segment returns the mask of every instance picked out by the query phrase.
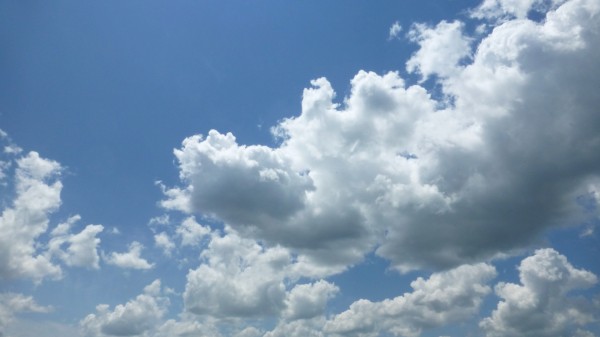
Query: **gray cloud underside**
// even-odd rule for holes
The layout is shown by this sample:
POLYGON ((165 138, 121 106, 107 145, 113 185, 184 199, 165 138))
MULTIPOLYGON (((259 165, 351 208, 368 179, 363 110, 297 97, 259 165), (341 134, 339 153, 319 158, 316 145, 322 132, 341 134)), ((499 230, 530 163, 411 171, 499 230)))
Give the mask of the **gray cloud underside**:
MULTIPOLYGON (((233 135, 212 131, 206 136, 189 137, 176 152, 183 186, 167 190, 163 207, 217 217, 245 235, 288 247, 317 265, 338 267, 357 262, 372 249, 402 270, 421 268, 444 268, 485 260, 531 243, 548 227, 579 223, 583 212, 574 200, 599 184, 600 96, 595 92, 600 85, 598 73, 600 5, 594 0, 576 0, 550 4, 546 19, 538 23, 520 17, 523 8, 506 9, 509 2, 489 3, 473 16, 494 17, 488 9, 502 10, 507 14, 479 43, 464 34, 461 22, 442 22, 436 26, 415 25, 408 36, 421 47, 406 64, 409 70, 425 78, 434 77, 445 95, 439 100, 433 99, 427 89, 419 85, 408 86, 397 72, 380 75, 360 71, 352 81, 350 94, 339 104, 334 103, 335 93, 326 79, 312 81, 314 87, 304 90, 301 115, 281 121, 272 131, 283 142, 277 147, 239 145, 233 135)), ((532 1, 527 8, 540 7, 532 1)))

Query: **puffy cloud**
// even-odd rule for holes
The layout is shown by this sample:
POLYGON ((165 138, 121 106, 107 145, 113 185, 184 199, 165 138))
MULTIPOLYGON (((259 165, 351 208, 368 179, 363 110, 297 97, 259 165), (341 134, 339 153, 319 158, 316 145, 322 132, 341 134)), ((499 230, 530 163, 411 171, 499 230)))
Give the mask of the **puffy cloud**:
POLYGON ((448 77, 456 74, 459 70, 459 62, 463 59, 471 55, 470 44, 469 39, 462 34, 463 24, 458 21, 450 22, 443 21, 433 28, 423 24, 416 24, 409 33, 409 38, 414 42, 418 43, 420 47, 418 51, 408 60, 406 65, 409 72, 416 72, 422 75, 424 81, 433 74, 444 77, 448 77))
POLYGON ((245 225, 252 225, 270 219, 276 220, 284 218, 294 213, 304 205, 305 191, 312 189, 309 177, 290 170, 285 158, 279 156, 277 152, 265 146, 239 146, 231 132, 224 135, 212 130, 207 137, 195 136, 185 139, 182 150, 176 150, 175 154, 180 164, 182 179, 189 182, 195 188, 187 190, 192 207, 201 209, 208 214, 217 214, 228 222, 245 225), (203 179, 209 175, 212 179, 203 179))
POLYGON ((207 248, 201 255, 204 261, 198 268, 189 271, 185 291, 183 295, 186 310, 192 313, 220 318, 237 317, 263 317, 267 315, 276 315, 284 308, 286 295, 284 281, 287 268, 291 261, 291 257, 285 249, 278 247, 267 248, 260 245, 255 241, 243 238, 233 231, 230 231, 223 236, 214 235, 207 248))
POLYGON ((477 313, 484 297, 492 290, 486 285, 496 274, 495 268, 485 263, 475 265, 464 265, 452 270, 433 274, 427 279, 419 278, 410 284, 414 291, 392 299, 387 299, 381 302, 372 302, 364 299, 354 302, 348 310, 332 318, 325 326, 325 331, 334 335, 353 336, 376 336, 381 332, 387 332, 399 336, 411 337, 420 335, 423 329, 437 327, 464 320, 469 318, 477 313))
POLYGON ((89 268, 98 269, 100 259, 97 250, 101 240, 95 236, 104 230, 103 225, 88 225, 79 233, 71 235, 70 230, 74 223, 80 220, 80 215, 69 218, 67 222, 58 225, 51 233, 51 238, 48 244, 48 254, 57 256, 65 262, 69 266, 85 267, 89 268), (64 243, 68 245, 66 251, 61 248, 64 243))
MULTIPOLYGON (((574 268, 565 257, 552 249, 541 249, 536 251, 534 255, 524 259, 519 266, 519 275, 521 284, 505 283, 499 283, 494 290, 502 299, 490 317, 484 319, 480 325, 486 332, 486 336, 491 337, 520 336, 564 336, 574 327, 581 327, 599 318, 593 316, 598 313, 599 307, 594 309, 593 304, 584 299, 568 295, 571 291, 590 287, 597 283, 597 276, 587 271, 574 268)), ((585 335, 584 330, 579 330, 579 334, 585 335)))
POLYGON ((211 232, 210 228, 206 226, 203 226, 196 222, 195 217, 187 217, 182 223, 176 230, 177 235, 181 237, 181 246, 194 246, 200 244, 202 239, 210 234, 211 232))
POLYGON ((283 317, 288 320, 308 319, 322 315, 329 299, 333 297, 339 290, 339 288, 333 284, 323 280, 320 280, 311 284, 300 284, 295 286, 288 294, 286 300, 286 308, 283 313, 283 317))
POLYGON ((9 293, 0 293, 0 336, 3 336, 3 331, 14 318, 16 314, 20 313, 31 312, 44 313, 49 312, 52 308, 41 306, 36 303, 34 299, 30 296, 25 296, 21 294, 9 293))
POLYGON ((149 263, 148 261, 141 257, 141 252, 144 247, 140 242, 134 241, 129 246, 129 251, 122 253, 113 252, 109 255, 104 257, 105 261, 109 264, 114 265, 121 268, 132 269, 150 269, 154 267, 154 264, 149 263))
POLYGON ((476 9, 471 12, 472 16, 481 19, 485 18, 489 19, 513 17, 520 19, 525 19, 531 10, 545 11, 558 5, 565 2, 565 0, 484 0, 476 9))
POLYGON ((175 248, 175 243, 172 242, 170 237, 169 236, 166 232, 161 232, 161 233, 154 235, 155 245, 156 247, 161 248, 163 252, 166 256, 170 256, 175 248))
POLYGON ((374 249, 401 271, 423 268, 441 269, 484 260, 530 244, 546 229, 559 224, 577 223, 582 210, 574 202, 590 180, 598 179, 600 163, 595 154, 600 150, 600 118, 597 112, 600 100, 594 88, 600 87, 597 71, 600 58, 600 4, 595 0, 570 0, 544 5, 539 1, 525 1, 518 9, 515 1, 498 1, 492 2, 518 16, 532 8, 547 11, 545 20, 536 22, 522 18, 502 20, 473 48, 469 45, 475 41, 464 35, 462 22, 443 22, 433 27, 415 24, 409 36, 421 47, 407 63, 407 69, 436 79, 443 97, 437 100, 421 85, 407 85, 397 72, 381 75, 360 71, 351 82, 351 91, 341 104, 334 103, 335 93, 327 79, 317 79, 303 94, 301 115, 283 120, 272 130, 282 143, 276 147, 239 145, 233 135, 210 131, 207 137, 190 136, 176 152, 183 186, 165 190, 164 207, 216 217, 246 236, 291 249, 306 266, 306 274, 322 276, 340 271, 374 249))
POLYGON ((47 231, 50 215, 58 209, 61 203, 60 194, 63 185, 58 178, 62 168, 58 162, 42 158, 37 152, 29 152, 28 154, 16 160, 16 169, 14 179, 16 194, 11 206, 4 209, 0 217, 0 271, 0 279, 23 278, 30 278, 37 282, 47 277, 54 278, 60 278, 62 274, 60 266, 53 264, 46 254, 39 251, 36 244, 39 237, 47 231))
POLYGON ((94 314, 90 314, 83 319, 80 323, 84 335, 90 337, 117 336, 131 336, 140 335, 153 329, 158 325, 165 313, 169 302, 168 298, 162 296, 161 285, 160 280, 156 280, 144 288, 144 292, 133 299, 124 304, 119 304, 112 311, 107 304, 98 305, 94 314))
POLYGON ((324 337, 323 328, 325 321, 325 317, 317 317, 307 320, 298 320, 289 322, 287 321, 281 322, 271 331, 266 332, 263 337, 324 337))

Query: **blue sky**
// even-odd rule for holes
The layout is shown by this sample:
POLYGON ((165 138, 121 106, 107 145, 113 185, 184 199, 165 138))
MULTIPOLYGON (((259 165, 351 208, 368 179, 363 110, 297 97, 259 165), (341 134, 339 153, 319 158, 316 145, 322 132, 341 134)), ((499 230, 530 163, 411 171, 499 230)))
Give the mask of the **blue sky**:
POLYGON ((487 336, 600 336, 598 207, 600 203, 599 118, 600 1, 596 0, 318 2, 179 1, 30 2, 0 1, 0 139, 3 148, 0 157, 0 336, 232 336, 236 337, 317 336, 487 336))

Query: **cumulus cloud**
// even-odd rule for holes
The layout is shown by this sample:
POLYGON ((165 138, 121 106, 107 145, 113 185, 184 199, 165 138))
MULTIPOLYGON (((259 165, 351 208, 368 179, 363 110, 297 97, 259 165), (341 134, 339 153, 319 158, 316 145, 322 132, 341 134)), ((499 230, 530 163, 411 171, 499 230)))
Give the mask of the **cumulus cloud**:
POLYGON ((255 241, 243 238, 234 232, 228 232, 225 236, 214 235, 207 247, 201 254, 204 262, 197 268, 188 272, 187 282, 183 296, 186 310, 197 315, 203 315, 221 318, 234 317, 262 317, 270 315, 277 315, 285 306, 286 291, 284 281, 291 257, 285 249, 278 247, 267 248, 260 245, 255 241))
POLYGON ((181 246, 195 246, 200 244, 203 238, 209 235, 211 231, 209 227, 199 224, 194 217, 187 217, 176 230, 176 234, 181 238, 181 246))
POLYGON ((104 257, 106 263, 122 268, 129 269, 140 269, 144 270, 153 268, 154 264, 149 263, 148 261, 141 257, 141 252, 144 247, 140 242, 134 241, 129 246, 129 251, 122 253, 113 252, 109 255, 104 257))
POLYGON ((155 246, 161 249, 166 256, 171 256, 172 252, 176 247, 175 243, 174 243, 166 232, 162 232, 155 235, 154 236, 155 246))
POLYGON ((327 303, 332 297, 336 295, 339 290, 339 288, 333 284, 323 280, 320 280, 311 284, 300 284, 295 286, 288 294, 286 300, 286 308, 283 313, 283 317, 287 320, 309 319, 323 314, 327 303))
POLYGON ((10 322, 14 320, 15 316, 20 313, 32 312, 39 313, 45 313, 51 311, 52 308, 39 305, 32 297, 14 293, 0 293, 0 336, 2 336, 5 329, 10 322))
POLYGON ((336 336, 375 336, 381 333, 391 333, 398 336, 415 337, 420 335, 423 329, 437 327, 464 320, 474 316, 478 311, 483 299, 492 289, 486 284, 496 276, 495 268, 485 263, 475 265, 464 265, 452 270, 433 274, 427 279, 419 278, 410 284, 414 291, 392 299, 388 299, 381 302, 373 302, 363 299, 353 303, 347 311, 337 315, 325 324, 325 331, 336 336))
MULTIPOLYGON (((490 317, 484 319, 480 324, 488 337, 528 336, 545 337, 566 335, 576 327, 580 328, 598 319, 597 315, 600 308, 594 308, 593 304, 582 298, 568 295, 575 290, 589 288, 597 283, 597 277, 588 271, 574 268, 565 257, 552 249, 541 249, 536 251, 534 255, 523 260, 519 267, 519 275, 521 284, 505 283, 499 283, 495 288, 496 294, 502 299, 490 317)), ((584 330, 579 329, 577 334, 585 336, 584 330)))
POLYGON ((89 268, 98 269, 100 257, 97 250, 101 240, 96 237, 105 228, 101 225, 88 225, 80 232, 76 234, 71 234, 70 229, 81 218, 77 215, 69 218, 67 222, 60 224, 50 232, 51 238, 48 244, 48 252, 50 255, 57 256, 69 266, 85 267, 89 268), (61 247, 67 244, 66 251, 61 247))
POLYGON ((494 6, 516 14, 494 23, 494 29, 476 41, 465 35, 463 22, 442 22, 434 26, 414 25, 409 36, 420 47, 406 64, 408 70, 436 80, 443 96, 436 100, 423 85, 409 85, 396 73, 378 74, 360 71, 351 82, 351 90, 341 103, 335 103, 335 92, 326 78, 317 79, 303 93, 301 115, 283 120, 272 129, 282 143, 276 147, 238 145, 233 135, 210 131, 207 137, 192 136, 176 152, 183 186, 165 190, 164 207, 217 217, 245 235, 286 247, 313 265, 313 270, 330 265, 332 273, 358 261, 372 249, 402 271, 423 268, 440 269, 485 260, 532 243, 545 229, 561 224, 578 223, 581 212, 574 201, 591 179, 598 179, 600 140, 598 80, 600 6, 596 0, 547 1, 485 1, 482 8, 494 6), (531 21, 522 16, 532 8, 547 11, 544 21, 531 21))
POLYGON ((153 329, 157 326, 166 312, 170 300, 162 295, 161 284, 160 280, 156 280, 149 285, 145 287, 143 293, 126 303, 115 306, 112 311, 107 304, 101 304, 96 307, 96 313, 87 315, 80 323, 84 336, 89 337, 120 336, 131 336, 140 335, 153 329))
POLYGON ((61 167, 58 162, 43 158, 36 152, 31 152, 16 160, 16 168, 14 178, 14 182, 16 193, 11 205, 3 209, 0 219, 0 269, 0 279, 29 278, 37 282, 47 277, 56 279, 63 275, 60 266, 52 263, 46 254, 40 252, 36 244, 39 237, 48 230, 49 216, 58 209, 61 203, 60 194, 63 185, 59 179, 61 167))
POLYGON ((409 72, 416 72, 422 75, 423 80, 434 74, 444 77, 448 77, 456 74, 460 71, 459 62, 463 59, 471 55, 469 38, 462 34, 463 23, 458 21, 450 22, 442 21, 435 27, 430 27, 424 24, 416 24, 410 31, 408 37, 414 42, 418 43, 420 48, 407 62, 406 66, 409 72))

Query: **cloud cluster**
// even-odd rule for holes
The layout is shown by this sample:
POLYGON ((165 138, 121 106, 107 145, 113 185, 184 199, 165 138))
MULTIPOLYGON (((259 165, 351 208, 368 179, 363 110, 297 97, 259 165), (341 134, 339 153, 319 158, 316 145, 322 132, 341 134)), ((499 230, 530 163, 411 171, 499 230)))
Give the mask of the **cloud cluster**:
POLYGON ((69 266, 86 267, 88 268, 99 269, 99 264, 100 258, 98 254, 98 247, 101 240, 96 237, 105 228, 101 225, 88 225, 79 233, 71 235, 70 230, 74 223, 80 220, 80 215, 69 218, 67 222, 60 224, 51 231, 51 238, 48 244, 50 254, 57 256, 69 266), (66 244, 68 246, 65 251, 60 247, 66 244))
POLYGON ((494 1, 485 1, 472 15, 478 19, 503 18, 489 23, 495 28, 479 40, 467 36, 462 22, 442 22, 435 26, 415 24, 407 36, 420 47, 407 62, 407 71, 435 80, 442 94, 433 96, 423 85, 407 85, 397 72, 382 75, 360 71, 351 82, 351 91, 341 104, 335 102, 335 92, 326 78, 317 79, 303 94, 301 115, 281 121, 272 131, 282 142, 276 147, 238 145, 233 135, 210 131, 207 136, 188 137, 176 152, 183 186, 165 190, 164 207, 218 218, 242 234, 287 248, 313 266, 312 273, 325 275, 341 271, 373 249, 400 270, 449 268, 490 258, 526 246, 548 227, 581 222, 581 210, 575 200, 599 174, 600 128, 597 61, 600 57, 600 6, 596 0, 544 1, 494 1), (526 14, 533 10, 545 12, 545 20, 529 21, 526 14))
POLYGON ((544 337, 567 335, 573 327, 580 327, 597 320, 600 307, 594 308, 594 304, 580 297, 569 296, 569 292, 580 289, 589 288, 597 283, 597 276, 587 271, 574 268, 565 257, 552 249, 540 249, 532 256, 528 257, 522 261, 519 267, 519 272, 521 284, 505 283, 499 283, 495 288, 495 292, 502 299, 490 317, 484 319, 481 323, 481 327, 485 330, 488 337, 529 336, 544 337))
POLYGON ((166 311, 169 304, 168 298, 163 295, 160 280, 156 280, 149 285, 145 287, 143 293, 124 304, 120 304, 116 306, 111 310, 109 306, 105 304, 98 305, 94 314, 90 314, 81 321, 82 332, 84 336, 89 337, 120 336, 133 336, 140 335, 152 329, 158 325, 166 311))
POLYGON ((58 178, 61 170, 60 164, 54 161, 42 158, 37 152, 29 152, 28 154, 16 160, 16 167, 14 175, 14 185, 16 193, 11 205, 3 209, 0 219, 0 269, 0 279, 29 278, 38 282, 47 277, 58 279, 63 275, 60 266, 53 263, 48 256, 36 248, 36 239, 48 230, 49 215, 57 210, 61 203, 60 194, 63 185, 58 178))
POLYGON ((418 278, 410 284, 414 291, 392 299, 388 299, 381 302, 372 302, 368 300, 360 300, 352 304, 348 310, 336 316, 325 325, 325 331, 335 336, 375 336, 386 332, 398 336, 415 337, 420 336, 422 329, 438 327, 469 319, 478 312, 483 299, 492 289, 486 284, 496 276, 495 268, 485 263, 475 265, 465 265, 452 270, 434 274, 427 279, 418 278))

